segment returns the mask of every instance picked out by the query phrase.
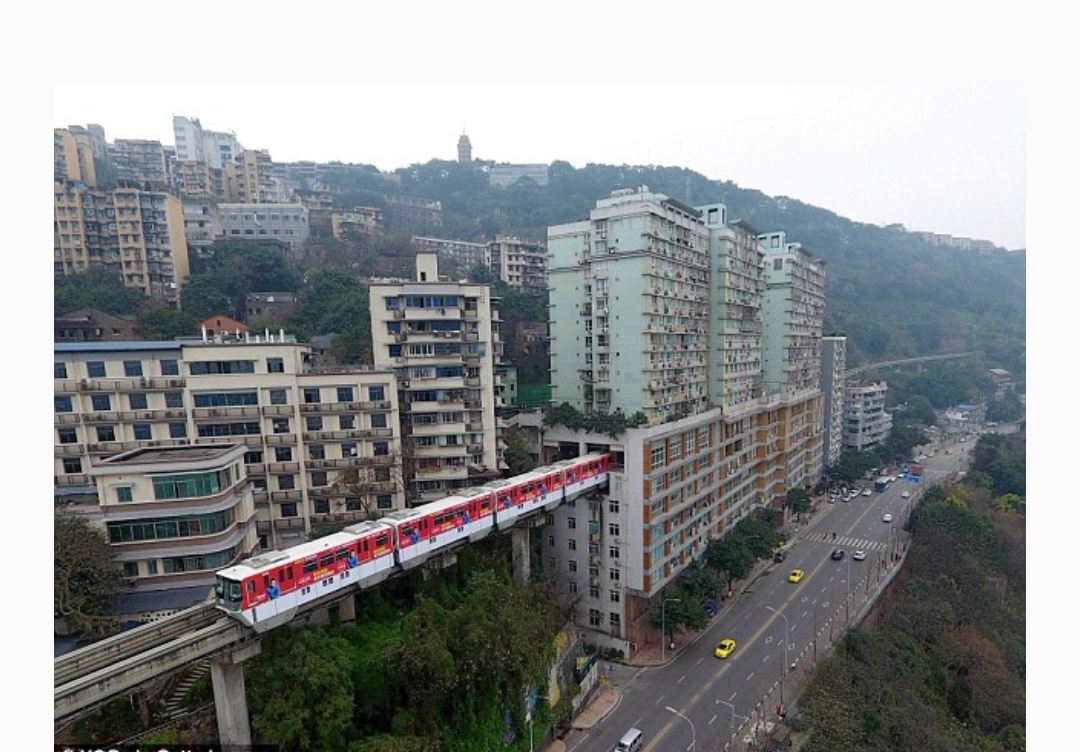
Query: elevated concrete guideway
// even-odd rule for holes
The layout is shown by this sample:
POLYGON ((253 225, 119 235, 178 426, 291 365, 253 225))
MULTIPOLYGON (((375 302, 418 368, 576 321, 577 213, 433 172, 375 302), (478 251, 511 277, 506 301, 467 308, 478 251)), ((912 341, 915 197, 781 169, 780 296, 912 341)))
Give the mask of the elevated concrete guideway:
MULTIPOLYGON (((220 611, 210 602, 189 608, 160 621, 129 630, 58 657, 54 660, 54 727, 59 728, 126 692, 131 692, 202 659, 211 658, 211 675, 221 743, 227 748, 241 748, 251 744, 241 662, 258 653, 261 635, 220 611)), ((513 568, 515 581, 522 585, 529 580, 528 529, 542 522, 548 510, 543 506, 524 514, 512 528, 501 532, 512 535, 513 568)), ((349 588, 308 604, 296 616, 304 617, 336 605, 351 613, 357 589, 349 588)), ((427 565, 444 566, 454 558, 456 549, 469 544, 465 539, 455 549, 437 554, 427 565)), ((604 488, 605 483, 570 494, 566 499, 574 499, 604 488)))

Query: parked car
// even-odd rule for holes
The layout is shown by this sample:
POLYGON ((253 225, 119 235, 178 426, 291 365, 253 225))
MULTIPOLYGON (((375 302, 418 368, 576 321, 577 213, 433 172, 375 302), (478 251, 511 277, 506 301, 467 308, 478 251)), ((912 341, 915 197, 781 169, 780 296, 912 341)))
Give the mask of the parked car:
POLYGON ((779 563, 783 562, 787 557, 787 552, 782 549, 777 551, 774 555, 774 562, 779 563))
POLYGON ((867 497, 871 496, 872 494, 872 490, 868 487, 867 487, 862 490, 862 496, 867 497))
POLYGON ((902 499, 903 498, 908 498, 911 496, 911 492, 908 490, 904 490, 901 494, 902 499))

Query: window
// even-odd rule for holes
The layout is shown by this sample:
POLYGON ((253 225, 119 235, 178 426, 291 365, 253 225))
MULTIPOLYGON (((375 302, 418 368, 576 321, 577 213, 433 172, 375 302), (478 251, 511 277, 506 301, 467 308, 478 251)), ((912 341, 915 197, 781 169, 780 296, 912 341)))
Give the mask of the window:
POLYGON ((179 369, 178 362, 174 359, 165 359, 160 361, 161 372, 163 376, 179 376, 179 369))
POLYGON ((152 431, 149 423, 135 423, 133 426, 133 431, 135 440, 142 441, 148 441, 152 439, 152 431))
POLYGON ((287 462, 292 461, 292 448, 288 446, 279 446, 275 448, 275 461, 280 462, 287 462))
POLYGON ((143 374, 142 362, 135 360, 125 360, 123 363, 124 373, 125 377, 141 377, 143 374))
POLYGON ((187 426, 185 422, 169 422, 169 433, 171 438, 187 438, 187 426))
MULTIPOLYGON (((591 586, 589 591, 590 597, 595 599, 600 597, 600 588, 597 586, 591 586)), ((599 622, 599 616, 597 619, 597 625, 599 622)))
POLYGON ((615 568, 610 568, 608 574, 609 579, 612 581, 619 581, 621 578, 619 569, 615 568))
POLYGON ((341 415, 339 418, 339 426, 341 430, 354 430, 356 426, 355 421, 355 415, 341 415))
POLYGON ((387 428, 387 417, 385 413, 374 413, 370 416, 372 428, 387 428))
POLYGON ((316 460, 321 460, 325 459, 325 449, 323 444, 309 444, 308 449, 309 459, 316 460))
POLYGON ((337 389, 337 402, 353 402, 354 390, 352 386, 339 386, 337 389))
POLYGON ((620 603, 620 592, 617 590, 609 590, 609 598, 610 602, 615 603, 620 603))
POLYGON ((362 509, 361 502, 359 497, 346 497, 345 501, 346 507, 346 511, 359 511, 362 509))
POLYGON ((274 418, 272 421, 273 433, 277 434, 290 432, 289 418, 274 418))
POLYGON ((306 416, 305 421, 305 430, 310 431, 321 431, 323 428, 323 420, 321 416, 306 416))
POLYGON ((358 456, 357 449, 357 444, 354 442, 346 442, 341 444, 341 453, 343 458, 354 458, 358 456))
POLYGON ((390 494, 380 494, 376 496, 377 508, 381 510, 392 508, 392 498, 390 494))
POLYGON ((549 547, 554 547, 555 545, 555 536, 553 535, 549 535, 548 538, 548 543, 549 547))
POLYGON ((609 499, 609 512, 613 514, 619 514, 619 502, 613 499, 609 499))
POLYGON ((578 586, 576 581, 571 580, 567 584, 568 589, 568 593, 572 594, 576 594, 578 591, 578 586))
POLYGON ((131 410, 144 410, 148 409, 148 402, 146 393, 132 393, 128 395, 129 405, 131 410))
POLYGON ((315 513, 320 514, 329 514, 330 509, 329 500, 327 499, 313 499, 313 508, 315 513))
POLYGON ((389 456, 389 446, 388 442, 382 441, 373 442, 373 456, 389 456))
POLYGON ((110 425, 98 425, 96 428, 96 434, 98 442, 110 442, 116 440, 114 426, 110 425))
POLYGON ((297 504, 294 502, 281 503, 280 510, 281 508, 281 517, 286 518, 297 517, 297 504))
POLYGON ((321 401, 320 394, 320 389, 316 387, 308 387, 303 389, 303 403, 308 404, 318 403, 321 401))
POLYGON ((91 395, 92 410, 97 411, 107 411, 111 409, 111 400, 110 395, 103 394, 91 395))
POLYGON ((54 398, 54 411, 57 413, 69 413, 73 411, 72 398, 67 395, 56 395, 54 398))
POLYGON ((82 462, 81 458, 64 458, 62 462, 63 468, 63 472, 69 474, 78 473, 82 473, 82 462))
POLYGON ((610 558, 619 558, 619 547, 615 545, 609 546, 608 554, 610 558))
POLYGON ((165 396, 166 408, 183 408, 183 396, 181 392, 166 392, 165 396))
POLYGON ((621 623, 621 615, 617 612, 609 612, 609 623, 612 628, 616 628, 620 627, 621 623))
POLYGON ((576 540, 571 538, 567 540, 568 546, 569 551, 576 551, 577 547, 577 543, 576 540))
POLYGON ((66 363, 58 362, 54 364, 54 379, 67 379, 67 368, 66 363))
POLYGON ((311 474, 311 485, 314 487, 323 487, 328 484, 327 471, 313 471, 311 474))
POLYGON ((103 361, 87 361, 87 373, 90 378, 102 378, 106 376, 105 365, 103 361))
POLYGON ((654 468, 663 464, 664 460, 664 447, 663 442, 658 441, 653 443, 650 456, 651 464, 654 468))
POLYGON ((576 529, 576 518, 572 516, 567 518, 567 525, 568 529, 576 529))
POLYGON ((385 401, 385 390, 383 386, 372 386, 368 388, 369 400, 378 402, 385 401))
POLYGON ((251 450, 244 453, 244 460, 245 464, 261 464, 263 461, 263 450, 251 450))
POLYGON ((577 573, 577 562, 574 560, 568 560, 568 571, 572 573, 577 573))
POLYGON ((269 373, 284 373, 284 364, 282 358, 273 357, 271 358, 267 358, 267 369, 269 373))
POLYGON ((138 562, 123 562, 123 576, 129 578, 134 578, 139 576, 138 562))
POLYGON ((295 476, 291 474, 277 476, 279 490, 295 490, 295 476))
POLYGON ((589 614, 589 621, 591 626, 596 627, 601 627, 601 619, 602 617, 601 612, 595 609, 590 609, 589 614))
POLYGON ((287 397, 286 390, 282 388, 269 389, 269 396, 270 404, 275 405, 283 405, 287 404, 287 397))
POLYGON ((57 430, 59 444, 70 444, 77 443, 77 430, 73 427, 62 427, 57 430))
POLYGON ((132 502, 133 500, 132 486, 121 486, 116 488, 117 502, 132 502))
POLYGON ((609 535, 617 538, 620 534, 620 527, 619 523, 611 522, 613 523, 609 523, 609 535))

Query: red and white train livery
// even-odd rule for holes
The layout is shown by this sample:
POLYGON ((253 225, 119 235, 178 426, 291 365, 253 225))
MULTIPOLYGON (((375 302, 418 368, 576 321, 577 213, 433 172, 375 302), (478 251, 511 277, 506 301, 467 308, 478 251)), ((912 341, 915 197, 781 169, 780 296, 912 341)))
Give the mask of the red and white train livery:
POLYGON ((611 455, 598 452, 571 460, 561 461, 512 478, 457 492, 453 495, 411 509, 396 511, 379 519, 358 523, 331 535, 281 551, 268 551, 217 572, 216 595, 217 607, 261 633, 292 620, 303 605, 348 587, 369 588, 395 573, 415 567, 434 554, 444 552, 464 542, 479 540, 494 530, 507 531, 518 519, 539 509, 553 510, 557 505, 607 481, 611 455))

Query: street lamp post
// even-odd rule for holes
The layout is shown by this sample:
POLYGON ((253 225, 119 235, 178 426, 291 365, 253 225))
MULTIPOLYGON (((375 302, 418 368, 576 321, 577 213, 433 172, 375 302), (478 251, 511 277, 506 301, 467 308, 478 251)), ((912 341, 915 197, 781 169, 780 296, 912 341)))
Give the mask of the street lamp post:
POLYGON ((665 663, 667 638, 666 629, 666 602, 681 602, 681 600, 677 598, 666 598, 662 600, 662 663, 665 663))
POLYGON ((781 668, 780 687, 780 704, 782 710, 783 700, 783 682, 786 672, 788 664, 788 645, 789 623, 786 615, 782 612, 770 606, 766 606, 766 609, 771 611, 777 614, 783 618, 785 623, 785 636, 783 650, 783 664, 781 668))
POLYGON ((684 720, 690 725, 692 734, 692 741, 690 749, 696 752, 696 733, 692 721, 687 717, 671 706, 666 706, 666 710, 678 716, 684 720))

